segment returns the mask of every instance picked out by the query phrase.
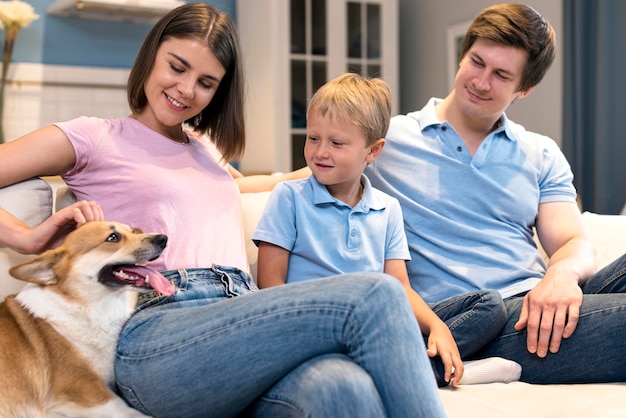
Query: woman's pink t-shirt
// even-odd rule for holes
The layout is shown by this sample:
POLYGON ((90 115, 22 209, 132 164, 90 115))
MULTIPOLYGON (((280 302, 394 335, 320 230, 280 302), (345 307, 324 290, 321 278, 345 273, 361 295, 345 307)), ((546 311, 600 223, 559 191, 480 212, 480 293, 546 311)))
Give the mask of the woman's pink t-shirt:
POLYGON ((190 135, 190 144, 177 143, 153 131, 138 121, 129 117, 111 120, 88 117, 83 117, 56 124, 68 137, 76 152, 76 165, 61 177, 80 199, 97 201, 102 207, 106 219, 122 222, 149 232, 166 234, 169 238, 166 251, 150 265, 160 270, 201 267, 209 267, 214 264, 235 267, 248 272, 241 218, 241 201, 238 187, 220 160, 219 155, 212 145, 190 135))

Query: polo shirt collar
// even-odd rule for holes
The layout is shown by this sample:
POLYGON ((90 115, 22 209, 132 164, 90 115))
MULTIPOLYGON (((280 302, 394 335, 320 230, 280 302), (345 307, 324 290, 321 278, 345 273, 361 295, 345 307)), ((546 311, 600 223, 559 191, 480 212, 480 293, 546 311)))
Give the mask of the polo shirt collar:
MULTIPOLYGON (((443 123, 439 121, 435 111, 435 106, 444 99, 432 97, 420 111, 413 112, 408 114, 418 122, 421 131, 423 131, 430 126, 437 127, 442 125, 443 123)), ((503 135, 498 135, 509 139, 512 141, 516 141, 517 137, 515 130, 504 112, 501 117, 501 126, 491 134, 498 134, 503 133, 503 135)))
MULTIPOLYGON (((352 210, 359 210, 363 212, 367 212, 370 210, 380 210, 385 209, 385 205, 380 201, 374 193, 373 189, 369 180, 363 173, 361 176, 361 183, 364 189, 362 198, 352 210)), ((347 205, 332 196, 324 185, 318 182, 314 175, 309 176, 309 182, 311 186, 313 203, 316 205, 328 204, 329 203, 337 205, 347 205)))

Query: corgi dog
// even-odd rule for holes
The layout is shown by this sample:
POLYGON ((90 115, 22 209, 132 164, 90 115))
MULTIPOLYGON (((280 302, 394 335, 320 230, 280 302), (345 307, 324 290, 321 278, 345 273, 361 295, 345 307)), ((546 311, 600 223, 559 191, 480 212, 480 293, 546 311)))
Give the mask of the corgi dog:
POLYGON ((118 222, 89 222, 69 234, 59 246, 11 268, 9 273, 16 278, 28 282, 18 294, 9 296, 0 305, 0 417, 141 417, 146 416, 130 407, 114 391, 114 361, 119 333, 136 305, 138 288, 151 288, 166 295, 174 293, 174 286, 159 273, 142 265, 160 256, 166 246, 167 236, 160 234, 147 234, 118 222))

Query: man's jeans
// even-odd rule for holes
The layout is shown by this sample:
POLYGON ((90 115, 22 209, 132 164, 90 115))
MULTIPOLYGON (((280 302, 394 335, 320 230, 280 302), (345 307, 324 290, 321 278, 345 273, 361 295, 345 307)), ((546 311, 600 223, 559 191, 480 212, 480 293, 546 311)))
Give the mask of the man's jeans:
POLYGON ((582 383, 605 382, 626 382, 626 254, 625 254, 588 279, 582 288, 584 294, 577 327, 573 335, 567 339, 563 339, 559 351, 553 354, 549 352, 545 359, 529 353, 526 348, 526 330, 517 331, 513 328, 520 315, 523 297, 519 296, 508 298, 505 301, 509 317, 506 325, 498 337, 481 353, 481 357, 499 356, 518 362, 522 367, 521 381, 533 383, 582 383))
POLYGON ((229 417, 238 415, 284 417, 444 417, 443 409, 419 330, 401 285, 397 280, 382 274, 353 274, 286 285, 258 291, 248 275, 235 269, 215 267, 167 272, 166 276, 177 285, 177 292, 170 297, 141 298, 141 305, 125 326, 120 337, 115 365, 116 381, 121 392, 129 404, 143 412, 158 417, 229 417))

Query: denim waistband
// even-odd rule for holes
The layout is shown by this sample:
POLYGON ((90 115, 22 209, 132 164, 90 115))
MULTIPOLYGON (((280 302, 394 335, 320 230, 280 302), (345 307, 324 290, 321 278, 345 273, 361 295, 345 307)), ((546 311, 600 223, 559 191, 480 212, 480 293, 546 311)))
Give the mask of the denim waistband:
POLYGON ((138 298, 136 313, 147 308, 171 304, 176 302, 188 305, 196 303, 210 303, 226 298, 236 297, 249 292, 258 290, 256 284, 248 273, 237 268, 217 265, 207 268, 195 268, 161 271, 162 275, 176 287, 174 294, 167 296, 156 292, 141 293, 138 298))
POLYGON ((247 282, 252 280, 251 276, 247 273, 235 267, 223 266, 215 264, 208 268, 195 268, 168 270, 160 273, 173 284, 176 288, 183 289, 187 288, 190 280, 213 280, 222 281, 225 274, 234 280, 239 280, 247 282))

